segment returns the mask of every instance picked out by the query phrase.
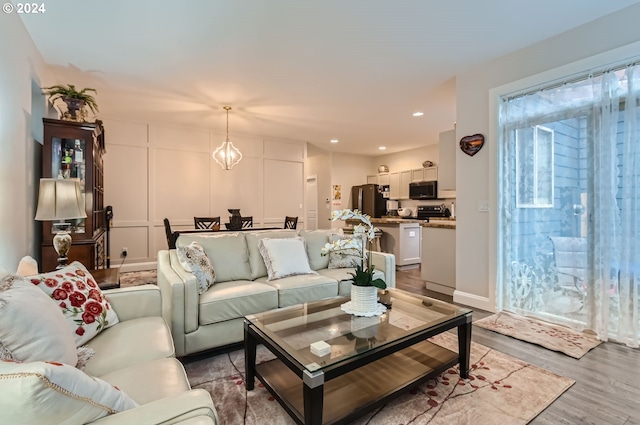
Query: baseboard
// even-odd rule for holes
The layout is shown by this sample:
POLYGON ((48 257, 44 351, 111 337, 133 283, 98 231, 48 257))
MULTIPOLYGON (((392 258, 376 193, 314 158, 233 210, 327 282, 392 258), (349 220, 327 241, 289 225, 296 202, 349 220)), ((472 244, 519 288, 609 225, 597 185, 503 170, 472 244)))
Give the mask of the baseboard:
POLYGON ((409 270, 416 269, 420 268, 420 264, 411 264, 407 265, 401 265, 403 266, 396 265, 396 270, 404 271, 409 270))
POLYGON ((428 281, 426 281, 425 286, 427 290, 429 290, 444 294, 446 295, 453 296, 454 292, 455 292, 455 288, 428 281))
POLYGON ((157 262, 149 262, 133 263, 127 264, 126 262, 121 266, 112 262, 112 267, 119 267, 120 272, 129 272, 140 271, 153 270, 157 269, 157 262))
POLYGON ((496 310, 495 303, 491 302, 488 297, 482 297, 477 295, 455 290, 453 294, 453 303, 460 304, 474 308, 481 309, 490 312, 495 312, 496 310))

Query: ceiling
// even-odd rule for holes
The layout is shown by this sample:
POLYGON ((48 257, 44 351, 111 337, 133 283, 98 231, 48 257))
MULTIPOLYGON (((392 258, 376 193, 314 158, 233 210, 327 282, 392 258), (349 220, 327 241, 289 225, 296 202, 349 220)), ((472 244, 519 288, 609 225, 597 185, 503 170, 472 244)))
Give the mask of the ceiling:
POLYGON ((640 1, 636 0, 439 0, 321 0, 311 1, 289 0, 192 0, 183 2, 160 0, 59 0, 45 3, 46 12, 38 15, 20 15, 41 54, 54 72, 53 83, 69 83, 98 89, 97 100, 104 117, 125 115, 136 121, 192 126, 224 132, 225 122, 223 105, 231 105, 230 133, 288 139, 307 141, 329 150, 372 155, 395 152, 438 142, 438 133, 453 128, 455 117, 455 76, 481 64, 566 31, 640 1), (424 111, 423 117, 412 117, 414 111, 424 111), (340 139, 338 144, 330 144, 329 139, 340 139))

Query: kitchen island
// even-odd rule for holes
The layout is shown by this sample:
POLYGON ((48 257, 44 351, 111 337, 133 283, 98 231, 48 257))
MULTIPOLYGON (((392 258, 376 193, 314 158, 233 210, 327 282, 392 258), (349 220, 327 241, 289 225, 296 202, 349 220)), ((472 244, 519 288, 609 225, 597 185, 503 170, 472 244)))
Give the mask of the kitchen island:
POLYGON ((425 283, 426 289, 431 290, 449 295, 453 295, 456 288, 456 221, 449 219, 438 219, 422 224, 422 249, 421 276, 425 283))
POLYGON ((375 226, 383 232, 381 239, 381 246, 382 252, 392 253, 396 258, 396 268, 399 270, 414 269, 420 267, 421 257, 421 226, 426 220, 410 219, 406 219, 398 217, 385 217, 381 218, 372 218, 371 221, 375 226))

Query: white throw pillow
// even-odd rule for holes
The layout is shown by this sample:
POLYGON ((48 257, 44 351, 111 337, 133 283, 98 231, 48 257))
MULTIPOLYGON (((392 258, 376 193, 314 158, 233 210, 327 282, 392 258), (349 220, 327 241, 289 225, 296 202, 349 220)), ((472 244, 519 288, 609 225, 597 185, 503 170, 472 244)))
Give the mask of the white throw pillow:
POLYGON ((194 241, 187 246, 177 246, 177 254, 179 262, 185 270, 194 274, 198 283, 198 288, 199 294, 204 294, 215 281, 215 272, 210 261, 201 245, 198 242, 194 241))
POLYGON ((56 303, 49 298, 45 293, 23 278, 15 275, 8 275, 0 279, 0 359, 4 360, 35 361, 55 361, 75 366, 78 360, 74 338, 65 319, 56 303))
POLYGON ((30 281, 56 302, 67 320, 68 326, 72 329, 77 348, 90 340, 103 330, 119 322, 116 312, 111 308, 110 304, 87 269, 80 262, 76 261, 61 269, 29 277, 30 281))
POLYGON ((54 362, 34 362, 24 363, 0 360, 0 424, 84 424, 112 414, 139 406, 130 397, 106 381, 90 376, 74 367, 54 362))
POLYGON ((365 246, 364 255, 365 268, 367 259, 366 242, 365 240, 364 245, 361 237, 355 237, 352 235, 340 235, 336 234, 329 237, 329 241, 332 243, 342 240, 346 241, 342 248, 338 250, 333 250, 329 252, 329 260, 328 269, 344 268, 354 268, 358 265, 362 265, 363 260, 362 253, 365 246))
POLYGON ((261 239, 258 243, 258 248, 264 260, 268 275, 268 281, 283 278, 289 276, 305 274, 318 274, 310 268, 303 237, 297 237, 293 238, 267 238, 261 239))

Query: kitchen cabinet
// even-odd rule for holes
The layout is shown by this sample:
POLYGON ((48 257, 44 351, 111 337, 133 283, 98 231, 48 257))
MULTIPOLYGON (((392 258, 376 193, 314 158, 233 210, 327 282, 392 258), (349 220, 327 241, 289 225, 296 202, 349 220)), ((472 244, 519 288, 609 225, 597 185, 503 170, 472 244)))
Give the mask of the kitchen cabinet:
POLYGON ((434 167, 415 169, 411 170, 411 182, 422 181, 433 181, 438 180, 438 169, 435 165, 434 167))
POLYGON ((441 132, 439 136, 439 151, 440 161, 438 173, 438 186, 439 190, 455 190, 456 186, 456 137, 455 130, 450 130, 445 132, 441 132))
MULTIPOLYGON (((43 118, 44 133, 43 137, 42 178, 74 178, 79 180, 87 218, 67 220, 70 224, 68 230, 72 237, 72 245, 68 255, 68 263, 78 260, 89 269, 100 269, 106 267, 106 223, 104 199, 103 157, 105 149, 104 129, 100 120, 94 123, 76 122, 43 118)), ((53 246, 53 238, 58 231, 51 221, 42 221, 41 270, 48 271, 56 269, 58 256, 53 246)))
POLYGON ((426 283, 426 289, 431 290, 449 295, 453 295, 456 287, 456 232, 454 228, 427 227, 422 227, 422 247, 421 270, 421 277, 426 283))
POLYGON ((408 171, 401 171, 400 174, 400 195, 399 199, 409 199, 409 185, 411 181, 411 174, 412 174, 410 170, 406 170, 408 171))
POLYGON ((390 195, 390 199, 397 200, 401 197, 400 175, 399 171, 394 173, 389 173, 389 181, 390 195))
POLYGON ((386 186, 390 184, 389 182, 390 180, 389 173, 379 173, 381 174, 373 175, 368 175, 366 181, 367 179, 367 184, 376 184, 382 186, 386 186))
POLYGON ((402 270, 416 268, 420 265, 421 259, 421 230, 420 223, 416 222, 407 222, 409 223, 387 224, 376 224, 376 227, 380 229, 383 233, 381 239, 381 246, 382 252, 392 253, 395 257, 397 269, 402 270))

